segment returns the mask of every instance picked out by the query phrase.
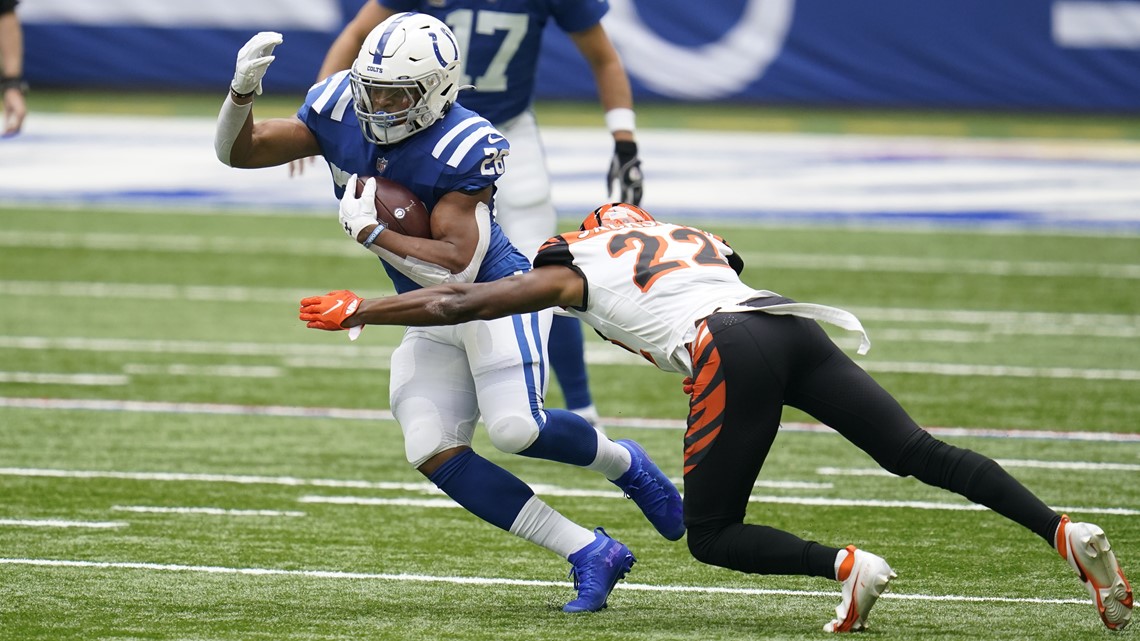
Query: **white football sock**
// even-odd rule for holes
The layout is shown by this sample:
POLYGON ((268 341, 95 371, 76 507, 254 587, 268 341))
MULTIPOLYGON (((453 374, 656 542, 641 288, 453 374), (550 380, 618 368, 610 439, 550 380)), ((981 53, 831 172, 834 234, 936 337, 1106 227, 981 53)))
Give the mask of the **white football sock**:
POLYGON ((597 453, 594 461, 585 467, 587 469, 601 473, 609 480, 616 479, 629 470, 632 463, 631 454, 625 447, 609 439, 601 432, 597 433, 598 442, 597 453))
POLYGON ((573 553, 594 542, 595 538, 594 533, 574 523, 550 507, 537 496, 533 496, 525 504, 510 528, 511 533, 552 551, 567 559, 573 553))

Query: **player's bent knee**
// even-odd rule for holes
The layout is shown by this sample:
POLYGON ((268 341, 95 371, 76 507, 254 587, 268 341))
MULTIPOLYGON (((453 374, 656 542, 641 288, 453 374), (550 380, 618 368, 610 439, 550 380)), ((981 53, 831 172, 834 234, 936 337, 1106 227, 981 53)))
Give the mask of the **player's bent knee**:
POLYGON ((512 415, 497 418, 489 422, 487 426, 489 436, 492 443, 497 449, 506 453, 518 453, 530 447, 538 437, 539 429, 534 420, 529 417, 512 415))
POLYGON ((687 545, 690 553, 694 559, 703 563, 713 565, 723 565, 715 554, 715 541, 722 528, 716 527, 696 527, 689 525, 687 531, 687 545))
POLYGON ((400 422, 404 435, 404 442, 406 459, 416 469, 433 456, 451 447, 453 444, 444 439, 438 420, 426 419, 412 420, 400 422))

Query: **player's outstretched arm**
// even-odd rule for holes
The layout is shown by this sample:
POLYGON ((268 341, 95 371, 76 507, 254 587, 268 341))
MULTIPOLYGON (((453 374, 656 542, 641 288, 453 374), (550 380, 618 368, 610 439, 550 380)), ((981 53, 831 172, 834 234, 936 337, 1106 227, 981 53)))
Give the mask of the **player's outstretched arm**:
POLYGON ((394 296, 361 300, 351 292, 340 290, 321 296, 308 297, 302 300, 299 318, 310 328, 336 330, 369 324, 384 325, 421 326, 453 325, 473 320, 486 320, 553 307, 577 306, 582 303, 585 283, 576 272, 565 266, 550 265, 522 274, 486 283, 464 284, 446 284, 420 289, 394 296), (354 311, 340 317, 348 308, 354 311))
POLYGON ((254 96, 262 93, 262 80, 269 66, 275 58, 272 54, 274 48, 282 42, 281 34, 274 32, 260 32, 251 38, 238 52, 233 79, 227 96, 219 113, 215 134, 215 151, 220 161, 229 166, 243 168, 254 168, 274 166, 319 153, 319 149, 315 137, 298 118, 271 119, 255 124, 252 112, 254 96))
POLYGON ((592 70, 605 116, 606 123, 614 138, 615 150, 607 174, 607 193, 610 198, 637 205, 641 202, 643 191, 643 180, 635 135, 635 116, 630 82, 620 58, 602 25, 598 23, 589 29, 569 34, 572 40, 592 70))

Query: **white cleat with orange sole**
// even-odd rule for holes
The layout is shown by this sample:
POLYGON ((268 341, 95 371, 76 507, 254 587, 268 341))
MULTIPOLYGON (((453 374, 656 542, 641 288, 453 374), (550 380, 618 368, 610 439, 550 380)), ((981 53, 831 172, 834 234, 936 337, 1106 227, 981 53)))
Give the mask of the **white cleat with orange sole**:
POLYGON ((889 589, 889 581, 896 578, 896 574, 882 558, 849 545, 845 548, 846 556, 841 551, 842 561, 838 562, 837 579, 842 582, 842 601, 836 608, 836 618, 823 627, 823 631, 836 633, 857 632, 866 629, 866 621, 870 611, 880 596, 889 589))
POLYGON ((1060 554, 1078 574, 1092 597, 1101 619, 1107 628, 1114 630, 1122 630, 1129 624, 1133 603, 1133 595, 1130 586, 1121 569, 1102 528, 1088 523, 1073 523, 1066 514, 1062 519, 1055 538, 1055 546, 1060 554))

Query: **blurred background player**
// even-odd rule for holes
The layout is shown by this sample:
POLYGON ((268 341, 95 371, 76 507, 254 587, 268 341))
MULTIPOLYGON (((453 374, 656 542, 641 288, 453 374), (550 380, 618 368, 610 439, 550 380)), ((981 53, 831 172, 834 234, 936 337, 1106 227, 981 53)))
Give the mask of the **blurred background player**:
POLYGON ((845 310, 796 302, 769 291, 753 289, 738 278, 744 263, 718 236, 694 228, 659 222, 637 206, 605 205, 586 218, 579 231, 550 239, 538 252, 531 272, 492 283, 427 288, 401 296, 366 300, 331 323, 321 312, 355 296, 347 291, 303 299, 300 318, 313 328, 335 330, 366 324, 435 325, 491 318, 556 305, 566 308, 616 344, 643 355, 662 370, 687 374, 684 386, 691 400, 684 446, 684 509, 690 553, 702 562, 749 573, 814 576, 841 581, 842 599, 825 632, 856 632, 865 628, 868 613, 896 575, 882 558, 853 546, 829 547, 771 527, 743 523, 753 486, 776 436, 785 404, 803 410, 873 457, 885 470, 960 494, 1031 530, 1053 546, 1083 581, 1105 626, 1121 630, 1129 623, 1134 597, 1103 530, 1094 524, 1074 522, 1056 513, 989 457, 940 441, 916 424, 896 400, 838 348, 815 321, 819 319, 862 334, 861 354, 870 346, 859 320, 845 310))
MULTIPOLYGON (((319 80, 349 67, 367 34, 384 20, 399 11, 418 11, 438 17, 456 33, 463 53, 462 85, 474 85, 474 89, 463 92, 458 101, 488 119, 511 143, 511 169, 498 183, 496 219, 514 245, 531 260, 540 245, 556 232, 556 211, 551 198, 550 179, 532 105, 543 28, 551 20, 567 33, 592 70, 607 124, 616 144, 607 176, 607 186, 617 199, 639 205, 642 195, 642 177, 634 133, 635 121, 630 84, 621 60, 599 20, 609 9, 608 0, 575 0, 556 2, 534 2, 530 0, 460 0, 443 3, 426 0, 367 0, 330 48, 319 74, 319 80)), ((549 356, 567 407, 603 430, 591 393, 584 358, 582 329, 578 319, 556 313, 550 333, 549 356)))
MULTIPOLYGON (((361 196, 372 208, 342 212, 341 224, 350 237, 379 256, 397 291, 411 291, 430 284, 494 280, 531 269, 529 261, 512 245, 491 217, 496 180, 504 173, 509 144, 484 118, 454 102, 459 89, 461 50, 452 32, 436 18, 420 13, 398 13, 380 24, 367 37, 351 70, 341 71, 311 88, 296 117, 253 121, 252 103, 282 35, 271 32, 258 33, 238 53, 234 79, 219 115, 214 144, 219 159, 230 166, 248 168, 274 166, 321 153, 331 168, 336 194, 355 204, 356 175, 379 174, 405 185, 423 201, 430 213, 432 238, 415 238, 387 229, 375 219, 375 180, 367 181, 361 196)), ((450 327, 408 329, 391 357, 391 410, 403 430, 406 459, 460 505, 486 521, 569 559, 579 596, 564 607, 567 612, 595 611, 603 607, 612 588, 635 561, 627 547, 598 529, 592 533, 547 506, 523 481, 471 450, 474 428, 481 414, 492 443, 502 451, 579 466, 602 474, 632 498, 662 535, 674 541, 684 535, 680 493, 634 441, 610 441, 577 413, 542 408, 546 384, 543 348, 552 314, 545 312, 450 327)))
POLYGON ((27 112, 25 96, 28 88, 23 75, 23 60, 24 54, 22 29, 15 10, 18 0, 0 0, 0 94, 2 94, 3 112, 2 132, 4 136, 16 135, 20 131, 27 112))

